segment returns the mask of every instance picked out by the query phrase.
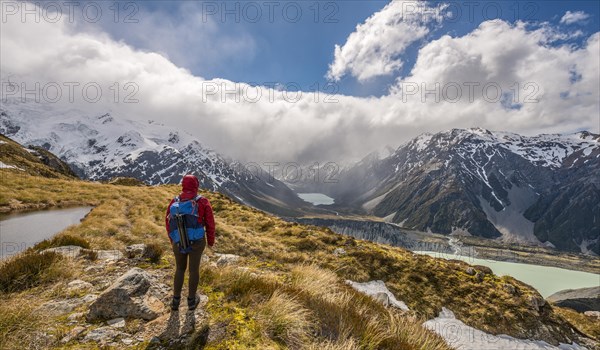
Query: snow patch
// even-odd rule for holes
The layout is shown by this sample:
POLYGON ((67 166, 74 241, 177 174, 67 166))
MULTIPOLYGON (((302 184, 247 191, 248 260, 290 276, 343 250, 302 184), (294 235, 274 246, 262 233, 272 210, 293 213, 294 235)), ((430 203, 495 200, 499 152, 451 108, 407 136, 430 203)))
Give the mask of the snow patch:
POLYGON ((571 344, 561 344, 557 347, 550 344, 544 341, 519 339, 506 335, 501 335, 495 336, 469 326, 457 319, 452 311, 443 307, 438 317, 428 321, 423 324, 424 327, 442 336, 451 347, 462 350, 500 349, 523 350, 588 350, 575 343, 571 344))
MULTIPOLYGON (((396 214, 396 212, 394 212, 390 214, 384 217, 383 216, 383 221, 387 223, 393 222, 392 221, 392 220, 396 214)), ((399 225, 403 224, 405 220, 403 222, 399 224, 399 225)))
POLYGON ((405 303, 396 299, 394 295, 390 292, 383 281, 379 280, 366 282, 362 283, 346 280, 346 283, 356 290, 369 296, 373 297, 378 294, 383 293, 387 295, 389 299, 390 305, 402 310, 406 311, 410 310, 405 303))
POLYGON ((593 251, 587 248, 598 243, 599 239, 597 237, 596 239, 590 240, 585 239, 581 241, 580 248, 582 253, 588 255, 597 256, 597 254, 593 251))
POLYGON ((0 169, 15 169, 23 171, 24 170, 20 168, 15 166, 6 164, 0 161, 0 169))
POLYGON ((466 229, 464 228, 456 227, 452 226, 452 230, 451 231, 450 236, 472 236, 470 232, 466 229))
POLYGON ((433 136, 432 134, 426 133, 421 135, 416 138, 414 143, 417 151, 421 151, 425 149, 429 144, 433 136))
POLYGON ((525 218, 523 214, 536 200, 537 196, 531 188, 527 187, 519 187, 515 185, 508 191, 508 199, 511 204, 507 206, 501 211, 497 211, 482 197, 478 196, 482 208, 488 219, 498 230, 502 235, 503 240, 509 242, 525 242, 539 244, 541 243, 533 232, 534 223, 525 218))

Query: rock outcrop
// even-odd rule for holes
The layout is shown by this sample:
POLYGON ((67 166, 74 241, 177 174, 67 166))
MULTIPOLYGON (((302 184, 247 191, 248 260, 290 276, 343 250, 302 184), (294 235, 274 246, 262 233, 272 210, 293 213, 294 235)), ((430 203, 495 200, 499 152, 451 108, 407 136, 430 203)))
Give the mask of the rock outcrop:
POLYGON ((240 260, 240 256, 232 254, 216 254, 217 258, 218 256, 217 262, 217 266, 225 266, 230 265, 236 263, 240 260))
POLYGON ((157 283, 148 272, 138 268, 132 268, 118 279, 97 298, 95 302, 90 305, 89 312, 87 317, 90 321, 102 319, 103 320, 113 319, 121 317, 128 318, 137 318, 145 320, 151 320, 157 318, 164 310, 164 305, 157 296, 157 292, 158 288, 157 283))
POLYGON ((598 287, 576 289, 571 289, 560 291, 548 297, 547 300, 552 303, 559 306, 570 308, 579 312, 594 311, 600 311, 600 286, 598 287))

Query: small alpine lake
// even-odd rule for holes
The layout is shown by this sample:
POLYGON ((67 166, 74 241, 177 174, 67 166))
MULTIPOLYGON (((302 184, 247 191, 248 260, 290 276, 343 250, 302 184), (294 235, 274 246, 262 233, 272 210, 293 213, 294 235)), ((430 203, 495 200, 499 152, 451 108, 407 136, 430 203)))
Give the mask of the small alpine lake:
POLYGON ((91 211, 92 207, 87 206, 83 207, 76 207, 57 209, 52 209, 29 212, 15 213, 0 216, 0 260, 25 250, 39 242, 52 237, 69 226, 77 224, 91 211))
POLYGON ((334 204, 334 199, 324 194, 320 193, 297 193, 298 197, 302 198, 301 199, 314 205, 329 205, 334 204))
POLYGON ((600 283, 600 274, 591 273, 538 265, 482 259, 460 255, 427 251, 414 251, 414 253, 427 255, 438 258, 461 260, 473 265, 480 265, 490 267, 496 275, 507 275, 530 285, 539 291, 541 295, 545 298, 559 291, 567 289, 574 289, 590 287, 597 287, 600 283))

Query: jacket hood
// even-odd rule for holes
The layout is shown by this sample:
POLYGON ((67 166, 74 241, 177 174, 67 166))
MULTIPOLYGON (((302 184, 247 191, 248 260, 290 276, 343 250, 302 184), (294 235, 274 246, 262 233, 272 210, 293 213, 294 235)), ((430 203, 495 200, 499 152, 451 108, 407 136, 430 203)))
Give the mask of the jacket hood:
POLYGON ((183 177, 182 182, 182 191, 180 197, 184 197, 181 199, 191 198, 197 195, 199 187, 199 181, 196 176, 189 174, 188 174, 183 177))

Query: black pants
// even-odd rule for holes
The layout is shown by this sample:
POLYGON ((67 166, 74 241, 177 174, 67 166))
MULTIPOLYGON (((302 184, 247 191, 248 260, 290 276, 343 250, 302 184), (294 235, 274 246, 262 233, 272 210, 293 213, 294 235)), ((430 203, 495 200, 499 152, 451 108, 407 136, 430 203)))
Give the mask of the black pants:
POLYGON ((194 297, 196 293, 199 280, 199 268, 202 255, 206 245, 206 240, 204 239, 195 242, 191 245, 192 251, 187 254, 183 254, 179 251, 179 247, 175 244, 172 245, 176 263, 176 269, 174 279, 174 297, 180 297, 184 280, 185 273, 189 260, 189 278, 188 297, 194 297))

